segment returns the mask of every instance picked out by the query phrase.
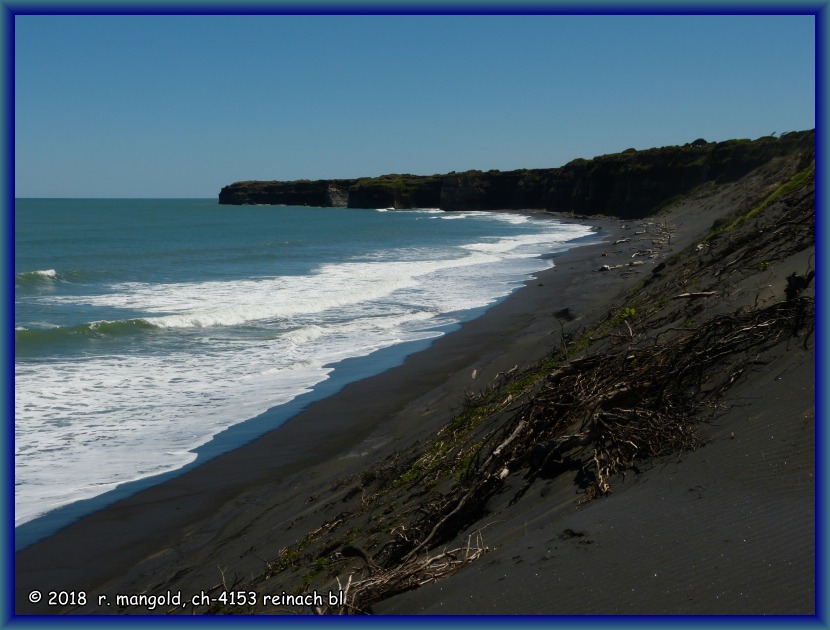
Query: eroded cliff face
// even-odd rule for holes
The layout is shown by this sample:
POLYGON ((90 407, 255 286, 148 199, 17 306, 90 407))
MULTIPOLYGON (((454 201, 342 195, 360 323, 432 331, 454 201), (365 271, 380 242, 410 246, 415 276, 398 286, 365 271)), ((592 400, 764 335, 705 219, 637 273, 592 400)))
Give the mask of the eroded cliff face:
POLYGON ((485 173, 476 171, 450 174, 443 178, 440 203, 440 208, 448 210, 480 210, 545 208, 545 181, 555 169, 536 169, 506 172, 490 171, 485 173))
POLYGON ((299 180, 290 182, 268 181, 256 181, 238 182, 225 187, 219 192, 219 204, 242 205, 262 204, 267 205, 291 205, 325 207, 347 207, 350 188, 356 180, 299 180))
POLYGON ((354 208, 435 208, 439 207, 442 182, 441 176, 388 175, 380 177, 359 179, 349 190, 348 206, 354 208))
POLYGON ((673 198, 707 182, 724 183, 736 180, 776 157, 801 152, 808 161, 815 151, 815 132, 811 130, 753 140, 733 140, 710 144, 701 139, 690 144, 637 151, 632 149, 587 160, 579 158, 560 168, 509 171, 472 171, 429 176, 393 175, 352 180, 331 180, 280 182, 238 182, 222 189, 218 200, 224 204, 275 204, 365 208, 400 208, 437 207, 447 210, 486 210, 541 209, 590 215, 599 214, 636 218, 648 215, 673 198))

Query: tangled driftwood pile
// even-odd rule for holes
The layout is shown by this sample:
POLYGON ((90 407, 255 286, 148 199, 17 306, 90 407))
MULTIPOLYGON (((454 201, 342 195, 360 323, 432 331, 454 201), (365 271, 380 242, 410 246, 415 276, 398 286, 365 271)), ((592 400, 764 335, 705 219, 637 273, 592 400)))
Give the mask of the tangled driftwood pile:
MULTIPOLYGON (((577 470, 585 490, 582 502, 611 491, 613 477, 630 469, 636 460, 696 448, 705 442, 698 426, 717 397, 752 367, 759 352, 793 334, 800 321, 812 321, 813 299, 801 297, 795 300, 780 302, 762 310, 717 317, 696 328, 674 336, 667 343, 658 339, 630 345, 621 353, 603 353, 564 363, 550 372, 529 399, 517 408, 510 421, 500 424, 472 446, 476 452, 460 481, 437 499, 422 505, 386 557, 397 562, 411 560, 420 552, 451 539, 468 524, 478 519, 492 496, 500 490, 509 473, 526 468, 525 481, 513 500, 517 500, 539 475, 553 476, 567 470, 577 470)), ((472 433, 468 441, 460 444, 431 473, 434 478, 444 476, 475 439, 472 433)), ((490 396, 508 391, 510 383, 502 383, 490 396)))

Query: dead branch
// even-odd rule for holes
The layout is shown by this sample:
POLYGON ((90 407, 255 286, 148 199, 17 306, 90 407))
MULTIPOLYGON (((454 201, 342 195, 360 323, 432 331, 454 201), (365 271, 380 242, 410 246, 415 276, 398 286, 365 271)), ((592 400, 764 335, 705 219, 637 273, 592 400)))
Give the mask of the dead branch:
POLYGON ((464 545, 450 550, 446 549, 432 555, 427 554, 415 557, 362 579, 354 580, 351 573, 344 588, 338 576, 336 579, 343 603, 316 609, 319 614, 341 615, 346 614, 370 614, 372 603, 384 598, 411 590, 432 582, 448 577, 490 550, 483 544, 481 529, 468 536, 464 545))
POLYGON ((674 296, 670 299, 692 299, 704 297, 709 297, 713 296, 718 295, 718 291, 703 291, 701 292, 690 292, 677 295, 674 296))

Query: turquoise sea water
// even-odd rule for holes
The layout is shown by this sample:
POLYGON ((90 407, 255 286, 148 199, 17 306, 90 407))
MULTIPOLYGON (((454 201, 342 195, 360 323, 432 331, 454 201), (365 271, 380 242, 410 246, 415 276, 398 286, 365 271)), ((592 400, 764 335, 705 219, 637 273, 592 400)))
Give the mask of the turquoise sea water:
MULTIPOLYGON (((288 405, 336 378, 340 383, 388 368, 406 353, 482 311, 552 262, 542 255, 568 248, 591 233, 590 228, 512 213, 445 213, 435 209, 396 211, 257 206, 221 206, 214 200, 21 200, 15 206, 15 523, 19 526, 61 507, 107 493, 119 485, 182 469, 197 458, 195 450, 221 452, 220 433, 272 409, 288 405)), ((257 432, 274 427, 260 423, 257 432)))

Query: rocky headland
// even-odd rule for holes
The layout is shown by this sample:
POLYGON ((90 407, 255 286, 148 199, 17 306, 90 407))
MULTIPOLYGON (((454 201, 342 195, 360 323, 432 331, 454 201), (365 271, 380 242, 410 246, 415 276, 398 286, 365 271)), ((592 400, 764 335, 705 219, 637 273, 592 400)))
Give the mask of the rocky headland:
POLYGON ((810 152, 816 143, 814 129, 751 140, 740 139, 712 143, 699 139, 684 145, 640 150, 631 149, 590 159, 577 159, 559 168, 506 171, 471 171, 427 176, 396 174, 354 179, 237 182, 223 188, 218 196, 221 204, 273 204, 360 208, 440 208, 447 211, 538 209, 556 212, 614 216, 625 219, 642 218, 706 182, 724 184, 735 181, 775 157, 800 152, 810 152))

